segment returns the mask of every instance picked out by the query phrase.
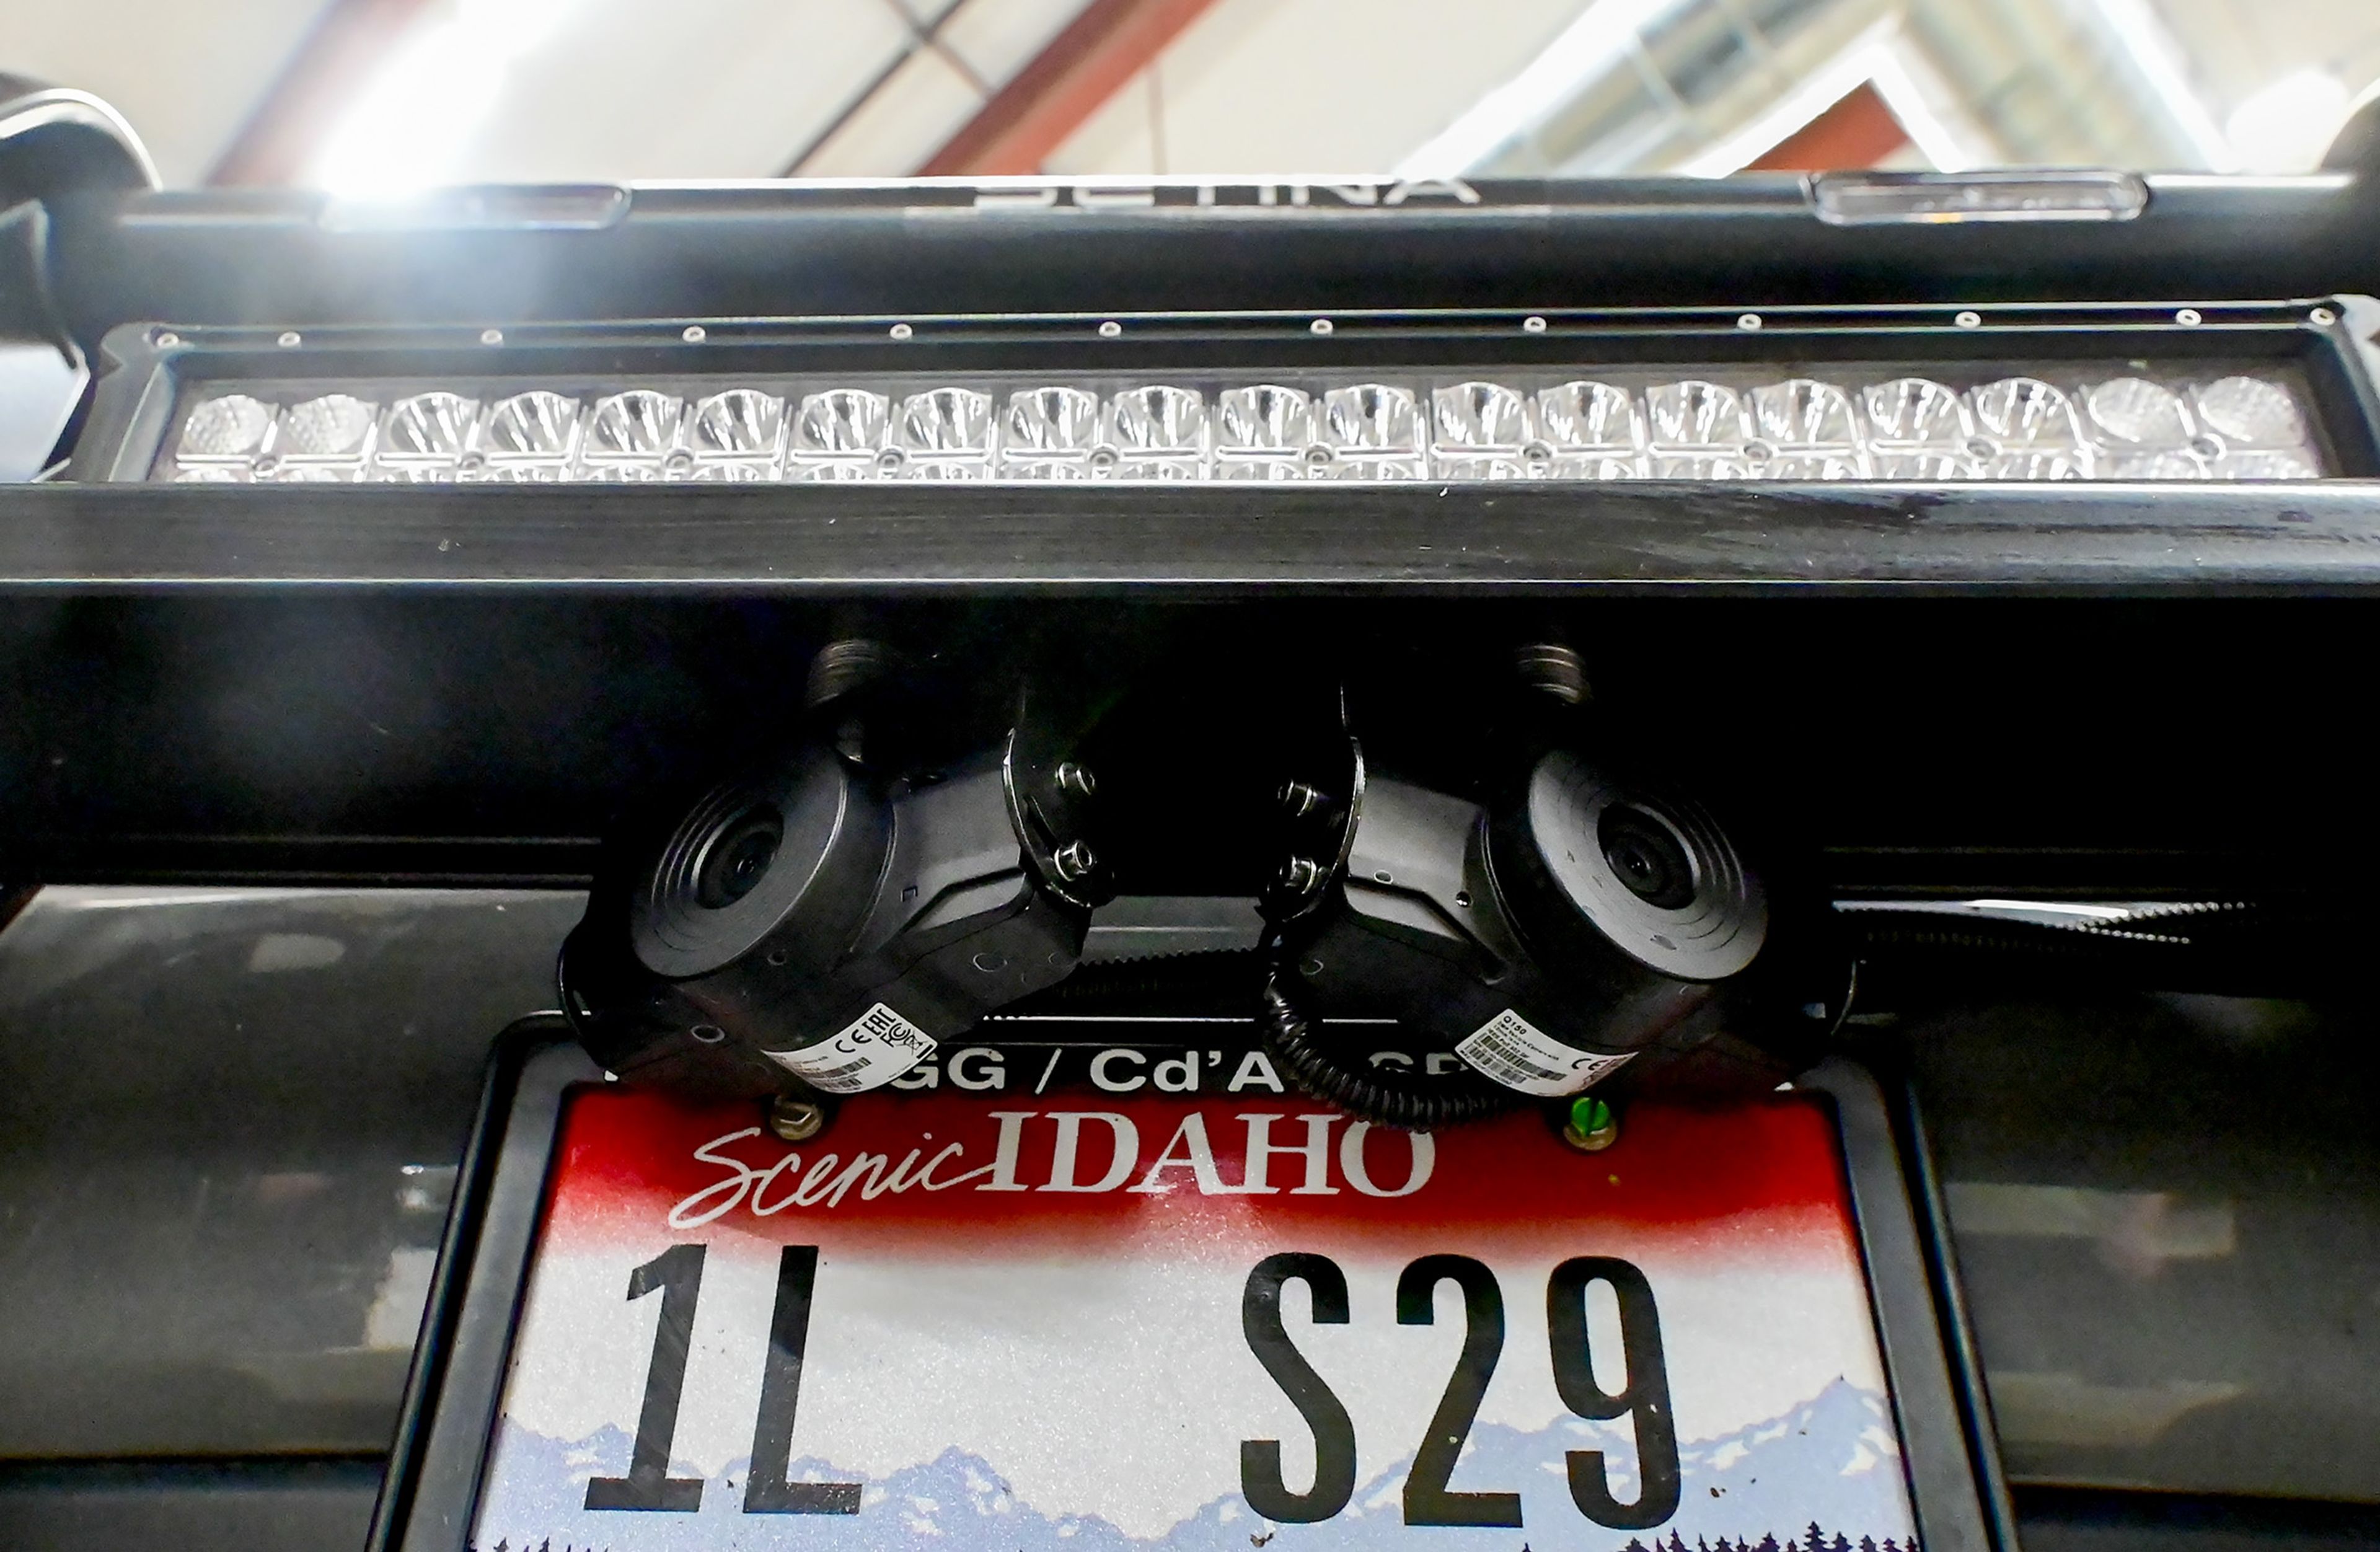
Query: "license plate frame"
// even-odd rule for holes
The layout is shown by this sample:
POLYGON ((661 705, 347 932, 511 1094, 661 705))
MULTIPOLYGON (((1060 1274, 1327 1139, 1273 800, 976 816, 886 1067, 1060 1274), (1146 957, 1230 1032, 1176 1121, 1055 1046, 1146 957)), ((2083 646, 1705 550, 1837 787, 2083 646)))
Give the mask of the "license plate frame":
MULTIPOLYGON (((519 1021, 498 1040, 461 1169, 367 1546, 370 1552, 467 1552, 502 1408, 570 1098, 580 1086, 603 1087, 604 1075, 552 1015, 519 1021)), ((1795 1088, 1822 1097, 1831 1112, 1918 1544, 1928 1552, 2014 1552, 1994 1442, 1920 1134, 1913 1169, 1903 1171, 1903 1145, 1877 1081, 1864 1067, 1837 1057, 1796 1080, 1795 1088)), ((1121 1038, 1087 1042, 1072 1031, 1063 1044, 1171 1049, 1141 1030, 1118 1029, 1121 1038)), ((981 1042, 1040 1052, 1050 1042, 1027 1039, 981 1042)))

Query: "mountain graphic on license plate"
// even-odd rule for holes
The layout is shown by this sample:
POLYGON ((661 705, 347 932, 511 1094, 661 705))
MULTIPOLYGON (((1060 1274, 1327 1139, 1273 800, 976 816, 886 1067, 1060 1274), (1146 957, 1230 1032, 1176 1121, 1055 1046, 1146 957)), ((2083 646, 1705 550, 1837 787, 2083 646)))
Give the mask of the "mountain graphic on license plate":
POLYGON ((1572 1151, 1533 1111, 1434 1135, 1377 1129, 1279 1094, 1172 1098, 1146 1092, 1006 1099, 888 1091, 848 1104, 820 1138, 792 1148, 760 1132, 751 1108, 700 1109, 649 1094, 596 1088, 571 1100, 474 1523, 479 1551, 937 1548, 937 1552, 1240 1552, 1390 1547, 1899 1552, 1916 1537, 1831 1116, 1814 1099, 1786 1094, 1722 1110, 1633 1107, 1621 1145, 1598 1155, 1572 1151))

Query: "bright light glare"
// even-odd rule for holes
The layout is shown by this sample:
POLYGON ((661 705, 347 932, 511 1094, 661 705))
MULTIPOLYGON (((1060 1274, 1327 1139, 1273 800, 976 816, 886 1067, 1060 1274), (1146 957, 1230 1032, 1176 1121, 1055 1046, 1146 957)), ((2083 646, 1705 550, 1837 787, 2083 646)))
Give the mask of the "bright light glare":
POLYGON ((2305 69, 2266 86, 2240 102, 2227 120, 2227 135, 2246 171, 2278 174, 2308 171, 2316 164, 2346 115, 2350 103, 2350 91, 2336 77, 2318 69, 2305 69))
POLYGON ((555 28, 573 0, 455 0, 448 16, 424 23, 387 61, 328 139, 313 166, 313 183, 343 197, 383 198, 411 193, 449 180, 467 141, 497 103, 510 63, 540 43, 555 28))

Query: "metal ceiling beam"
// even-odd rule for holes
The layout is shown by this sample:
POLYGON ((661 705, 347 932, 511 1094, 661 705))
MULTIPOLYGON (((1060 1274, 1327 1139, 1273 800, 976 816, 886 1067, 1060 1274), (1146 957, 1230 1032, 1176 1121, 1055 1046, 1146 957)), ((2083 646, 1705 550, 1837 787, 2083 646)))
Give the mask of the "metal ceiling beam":
POLYGON ((917 170, 921 176, 988 176, 1029 174, 1038 171, 1044 160, 1211 5, 1214 0, 1092 0, 1077 17, 981 107, 978 114, 917 170))
POLYGON ((296 182, 380 61, 431 5, 432 0, 331 0, 208 176, 212 185, 285 185, 296 182))

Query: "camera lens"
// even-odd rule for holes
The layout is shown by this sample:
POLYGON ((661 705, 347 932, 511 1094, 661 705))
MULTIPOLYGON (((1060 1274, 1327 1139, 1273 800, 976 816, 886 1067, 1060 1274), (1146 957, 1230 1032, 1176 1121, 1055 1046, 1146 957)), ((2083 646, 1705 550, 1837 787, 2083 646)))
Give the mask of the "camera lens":
POLYGON ((710 909, 722 909, 747 895, 765 876, 783 842, 783 818, 774 808, 763 806, 744 810, 724 825, 706 850, 698 873, 696 893, 698 904, 710 909))
POLYGON ((1670 829, 1645 809, 1617 803, 1605 810, 1598 822, 1598 838, 1606 860, 1622 884, 1639 899, 1659 909, 1677 910, 1688 906, 1695 897, 1693 867, 1682 843, 1670 829))

